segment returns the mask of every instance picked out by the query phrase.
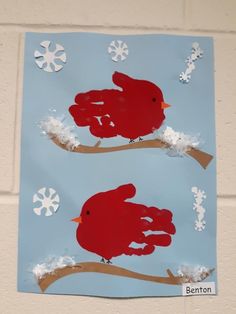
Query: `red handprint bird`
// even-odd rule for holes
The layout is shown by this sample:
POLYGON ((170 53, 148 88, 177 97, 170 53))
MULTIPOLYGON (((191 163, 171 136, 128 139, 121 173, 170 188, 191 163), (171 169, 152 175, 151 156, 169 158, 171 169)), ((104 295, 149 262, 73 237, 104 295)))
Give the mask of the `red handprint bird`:
POLYGON ((83 93, 76 94, 75 103, 68 110, 73 117, 75 122, 79 126, 89 126, 90 131, 94 136, 102 138, 109 138, 119 135, 132 141, 137 138, 141 139, 141 137, 149 134, 158 129, 162 124, 165 118, 164 109, 170 106, 164 102, 163 95, 161 89, 153 83, 145 80, 134 79, 123 73, 115 72, 112 77, 113 83, 122 89, 115 89, 93 90, 83 93))
POLYGON ((153 253, 156 246, 169 246, 171 243, 171 236, 176 232, 174 224, 172 222, 172 214, 170 210, 164 209, 159 209, 155 207, 148 207, 144 205, 126 201, 135 196, 136 190, 134 184, 125 184, 113 190, 98 193, 89 198, 84 204, 82 208, 80 217, 71 220, 79 224, 76 233, 77 240, 81 247, 102 257, 103 263, 105 259, 109 264, 112 258, 123 254, 128 255, 147 255, 153 253), (140 248, 136 248, 131 246, 132 241, 138 244, 143 244, 144 246, 140 248), (153 232, 158 231, 158 234, 153 232), (146 234, 147 231, 151 231, 146 234))

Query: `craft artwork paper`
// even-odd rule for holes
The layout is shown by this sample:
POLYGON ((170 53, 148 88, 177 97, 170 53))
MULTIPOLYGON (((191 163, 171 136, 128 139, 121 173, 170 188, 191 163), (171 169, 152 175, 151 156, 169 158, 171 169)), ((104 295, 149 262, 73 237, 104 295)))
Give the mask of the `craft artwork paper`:
POLYGON ((167 296, 203 294, 214 294, 216 290, 216 163, 214 110, 213 46, 212 38, 163 35, 113 35, 82 33, 27 33, 25 42, 24 87, 22 125, 18 279, 18 291, 55 294, 70 294, 112 297, 167 296))

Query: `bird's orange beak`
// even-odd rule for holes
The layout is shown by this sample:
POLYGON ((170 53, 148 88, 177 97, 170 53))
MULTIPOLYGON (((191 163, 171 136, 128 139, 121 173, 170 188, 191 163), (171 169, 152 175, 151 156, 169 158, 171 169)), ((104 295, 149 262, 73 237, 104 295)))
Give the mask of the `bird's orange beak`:
POLYGON ((78 217, 77 217, 71 220, 72 221, 78 223, 82 223, 82 217, 80 216, 78 217))
POLYGON ((161 103, 161 107, 162 109, 166 109, 170 107, 172 106, 164 102, 161 103))

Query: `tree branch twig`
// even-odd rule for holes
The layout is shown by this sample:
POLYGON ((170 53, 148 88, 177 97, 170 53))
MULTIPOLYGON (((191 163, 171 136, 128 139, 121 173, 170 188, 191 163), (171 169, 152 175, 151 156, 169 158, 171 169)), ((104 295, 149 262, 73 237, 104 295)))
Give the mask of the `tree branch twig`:
MULTIPOLYGON (((186 278, 179 276, 175 276, 168 268, 166 271, 168 276, 164 277, 148 275, 132 271, 127 269, 112 265, 94 262, 84 262, 82 263, 78 263, 74 265, 64 266, 66 267, 55 269, 53 272, 45 274, 42 278, 38 279, 38 284, 42 292, 43 292, 52 284, 57 280, 63 277, 73 274, 78 273, 89 272, 100 273, 118 276, 153 282, 172 285, 180 285, 184 283, 188 282, 186 278)), ((203 280, 209 276, 215 269, 211 269, 205 276, 203 280)))
MULTIPOLYGON (((147 140, 131 143, 124 145, 117 146, 111 147, 100 147, 101 142, 99 141, 93 146, 79 145, 71 150, 66 143, 61 143, 59 139, 55 136, 49 135, 49 136, 54 143, 61 148, 68 151, 79 153, 86 153, 90 154, 95 153, 106 153, 118 151, 134 149, 153 148, 158 148, 163 149, 171 147, 169 144, 159 139, 147 140)), ((207 153, 189 146, 186 154, 193 158, 194 158, 205 170, 213 158, 213 156, 207 153)))

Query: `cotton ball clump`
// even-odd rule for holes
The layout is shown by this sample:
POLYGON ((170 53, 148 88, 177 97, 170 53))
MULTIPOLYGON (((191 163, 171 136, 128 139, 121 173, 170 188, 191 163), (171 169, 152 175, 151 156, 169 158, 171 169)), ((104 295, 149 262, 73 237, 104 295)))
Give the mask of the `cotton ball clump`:
POLYGON ((65 126, 61 120, 52 116, 48 116, 47 118, 43 120, 39 123, 39 126, 42 130, 43 135, 47 135, 51 138, 57 138, 58 140, 61 144, 65 144, 68 149, 72 150, 80 145, 80 143, 77 137, 73 132, 73 127, 71 126, 65 126))
POLYGON ((39 279, 43 278, 46 274, 51 273, 53 273, 55 270, 59 268, 63 268, 67 266, 73 266, 76 264, 74 258, 69 256, 61 256, 57 257, 53 256, 54 257, 49 257, 44 263, 38 264, 32 269, 32 271, 36 278, 39 279))
POLYGON ((200 265, 194 266, 186 265, 182 265, 178 271, 178 275, 184 279, 182 280, 186 283, 190 283, 190 282, 194 283, 195 282, 199 282, 203 280, 207 277, 208 277, 212 270, 204 266, 198 266, 200 265))
POLYGON ((189 149, 190 147, 195 148, 199 147, 200 142, 198 137, 196 136, 192 136, 182 133, 184 132, 179 132, 175 131, 170 127, 166 127, 166 129, 159 135, 159 139, 168 144, 169 145, 168 150, 168 155, 173 157, 180 156, 184 156, 189 149))

